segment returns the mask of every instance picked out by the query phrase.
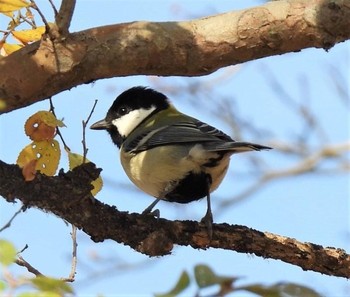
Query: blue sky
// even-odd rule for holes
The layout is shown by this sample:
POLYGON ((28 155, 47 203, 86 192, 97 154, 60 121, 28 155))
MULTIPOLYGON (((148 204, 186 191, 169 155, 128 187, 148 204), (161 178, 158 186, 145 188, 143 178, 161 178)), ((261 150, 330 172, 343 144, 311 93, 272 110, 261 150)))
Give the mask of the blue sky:
MULTIPOLYGON (((66 141, 73 151, 81 152, 81 123, 88 115, 95 99, 99 99, 92 121, 101 120, 117 94, 134 85, 150 85, 183 86, 190 83, 206 84, 215 80, 217 97, 199 100, 203 109, 191 104, 191 95, 171 97, 173 104, 182 111, 209 123, 229 133, 232 128, 211 114, 216 107, 214 100, 220 100, 220 95, 230 100, 241 117, 262 130, 273 131, 273 135, 260 135, 258 139, 251 133, 244 134, 245 140, 261 143, 268 143, 277 139, 289 142, 302 128, 300 120, 281 100, 269 83, 267 72, 276 76, 287 93, 299 103, 307 100, 313 113, 319 117, 322 127, 328 134, 327 144, 345 143, 349 138, 349 100, 346 107, 338 98, 331 69, 337 69, 346 81, 341 84, 349 91, 349 41, 335 46, 329 52, 319 49, 309 49, 296 53, 266 58, 246 63, 235 68, 225 68, 209 76, 192 78, 156 77, 138 76, 101 80, 89 85, 79 86, 53 97, 57 115, 64 118, 67 128, 62 130, 66 141), (234 76, 225 75, 231 71, 236 71, 234 76)), ((111 241, 95 244, 84 233, 78 232, 79 256, 77 280, 74 286, 79 296, 96 296, 99 292, 105 296, 138 295, 149 296, 153 293, 168 291, 184 269, 191 273, 196 264, 209 264, 218 274, 242 276, 241 284, 258 282, 268 284, 283 281, 295 282, 310 286, 326 296, 344 296, 350 294, 349 281, 312 272, 304 272, 300 268, 278 261, 260 258, 255 256, 219 250, 198 251, 187 247, 176 247, 171 256, 150 259, 126 247, 111 241)), ((232 158, 230 171, 222 185, 213 195, 215 221, 242 225, 322 245, 343 248, 349 252, 349 202, 349 174, 335 174, 303 175, 275 181, 241 203, 223 210, 218 207, 219 202, 241 191, 258 177, 244 177, 250 158, 244 154, 232 158)), ((77 31, 96 26, 138 20, 162 21, 171 20, 180 20, 259 5, 261 1, 135 1, 78 1, 71 29, 77 31)), ((44 274, 60 277, 68 276, 70 268, 71 243, 69 234, 70 228, 58 218, 35 209, 30 209, 15 220, 11 228, 2 232, 1 237, 13 241, 19 249, 28 244, 23 257, 44 274)), ((88 158, 103 168, 104 188, 97 198, 106 203, 116 205, 119 209, 134 212, 141 212, 154 199, 137 190, 128 180, 119 164, 119 154, 106 133, 98 131, 87 131, 88 158)), ((20 150, 30 142, 23 130, 24 121, 36 111, 49 108, 49 103, 44 101, 26 108, 0 116, 0 159, 13 164, 20 150)), ((205 212, 205 201, 183 205, 160 203, 161 216, 170 219, 190 219, 199 220, 205 212)), ((275 150, 263 153, 263 162, 270 168, 276 170, 287 168, 296 162, 297 158, 288 158, 275 150)), ((0 200, 0 227, 4 224, 20 206, 8 204, 0 200)), ((46 15, 50 15, 46 1, 37 1, 46 15)), ((308 140, 316 151, 320 145, 313 137, 308 140)), ((22 268, 12 267, 16 274, 27 274, 22 268)), ((67 168, 67 158, 63 155, 60 167, 67 168)), ((321 166, 332 166, 331 161, 321 166)))

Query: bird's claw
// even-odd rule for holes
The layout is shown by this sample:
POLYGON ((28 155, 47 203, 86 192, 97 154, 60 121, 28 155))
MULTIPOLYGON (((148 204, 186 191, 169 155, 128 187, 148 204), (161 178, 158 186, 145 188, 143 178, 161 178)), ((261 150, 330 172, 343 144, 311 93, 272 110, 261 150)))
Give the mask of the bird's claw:
POLYGON ((212 225, 213 223, 213 217, 211 212, 207 212, 203 218, 201 219, 201 223, 204 223, 206 227, 208 236, 210 241, 212 239, 213 231, 212 225))
POLYGON ((142 212, 142 215, 147 215, 155 217, 158 220, 160 217, 160 213, 159 209, 152 210, 150 211, 146 209, 146 210, 142 212))

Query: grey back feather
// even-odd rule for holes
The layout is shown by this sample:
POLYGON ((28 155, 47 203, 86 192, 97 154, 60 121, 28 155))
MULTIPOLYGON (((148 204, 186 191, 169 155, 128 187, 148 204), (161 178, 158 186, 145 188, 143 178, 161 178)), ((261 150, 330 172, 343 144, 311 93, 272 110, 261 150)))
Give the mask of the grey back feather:
POLYGON ((269 148, 264 146, 245 142, 235 142, 232 138, 221 131, 213 127, 195 119, 191 121, 185 121, 177 122, 171 125, 164 126, 154 130, 155 129, 144 130, 142 134, 136 135, 124 143, 123 146, 126 151, 131 151, 134 153, 138 153, 158 146, 182 144, 182 145, 189 144, 199 144, 203 145, 203 148, 209 151, 232 151, 232 153, 239 152, 243 152, 251 150, 256 150, 267 149, 269 148))

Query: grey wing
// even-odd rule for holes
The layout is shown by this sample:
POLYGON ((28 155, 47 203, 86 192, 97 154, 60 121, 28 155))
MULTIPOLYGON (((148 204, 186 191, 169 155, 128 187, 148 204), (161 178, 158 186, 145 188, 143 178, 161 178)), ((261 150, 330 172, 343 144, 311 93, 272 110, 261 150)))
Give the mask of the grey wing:
POLYGON ((196 125, 200 131, 206 133, 207 135, 211 135, 215 137, 215 139, 202 143, 204 148, 209 151, 231 151, 234 153, 236 153, 254 150, 258 151, 266 149, 271 149, 270 147, 248 142, 242 142, 233 140, 232 138, 223 132, 211 126, 200 121, 196 120, 196 125))
POLYGON ((146 131, 141 135, 137 136, 123 148, 129 151, 138 152, 159 146, 190 143, 198 143, 209 146, 216 149, 218 145, 233 141, 230 137, 221 131, 209 125, 194 119, 193 121, 186 121, 178 122, 172 125, 161 127, 155 130, 146 131))

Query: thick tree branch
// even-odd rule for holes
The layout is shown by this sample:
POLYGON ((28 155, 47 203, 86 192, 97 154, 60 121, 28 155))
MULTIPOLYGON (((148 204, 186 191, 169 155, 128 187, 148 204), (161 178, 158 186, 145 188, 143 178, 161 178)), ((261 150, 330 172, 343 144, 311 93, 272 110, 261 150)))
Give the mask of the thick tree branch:
POLYGON ((191 76, 208 74, 220 68, 255 59, 299 50, 310 47, 329 49, 335 44, 350 39, 350 7, 349 0, 283 0, 273 1, 258 7, 185 22, 137 22, 94 28, 52 40, 46 39, 27 46, 0 61, 0 98, 6 101, 7 106, 3 113, 28 105, 78 85, 103 78, 140 74, 151 75, 176 75, 191 76))
POLYGON ((336 276, 350 278, 350 255, 346 254, 344 250, 332 248, 326 248, 310 243, 301 243, 294 239, 272 234, 257 231, 244 226, 221 224, 213 224, 213 240, 209 242, 205 226, 193 221, 170 221, 163 219, 158 220, 150 216, 145 216, 118 211, 115 207, 104 204, 90 196, 90 182, 97 177, 100 171, 91 163, 84 164, 67 173, 60 172, 57 177, 49 177, 38 174, 36 179, 30 182, 24 182, 20 168, 15 165, 10 165, 0 161, 0 193, 8 202, 14 202, 16 198, 22 201, 25 206, 34 207, 51 212, 75 225, 89 235, 96 242, 110 239, 129 246, 137 251, 152 256, 157 256, 169 254, 175 244, 201 249, 216 248, 231 250, 244 253, 251 253, 266 258, 280 259, 285 262, 300 266, 303 270, 310 270, 336 276))

